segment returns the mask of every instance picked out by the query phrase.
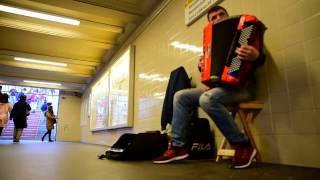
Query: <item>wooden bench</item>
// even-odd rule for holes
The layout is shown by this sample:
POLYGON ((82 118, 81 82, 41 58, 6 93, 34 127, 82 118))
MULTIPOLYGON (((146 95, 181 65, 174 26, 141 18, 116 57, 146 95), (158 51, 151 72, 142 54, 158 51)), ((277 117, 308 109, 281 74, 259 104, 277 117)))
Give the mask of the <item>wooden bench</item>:
MULTIPOLYGON (((242 124, 244 132, 248 138, 253 147, 257 150, 256 157, 256 161, 261 161, 261 157, 253 137, 250 126, 260 111, 263 109, 264 103, 260 101, 251 101, 247 102, 241 103, 240 104, 236 106, 232 106, 228 107, 228 108, 232 114, 233 118, 235 119, 237 113, 239 116, 239 118, 242 124)), ((216 162, 220 160, 224 157, 233 157, 235 153, 234 149, 227 148, 227 141, 225 137, 224 136, 219 146, 217 153, 216 162)))

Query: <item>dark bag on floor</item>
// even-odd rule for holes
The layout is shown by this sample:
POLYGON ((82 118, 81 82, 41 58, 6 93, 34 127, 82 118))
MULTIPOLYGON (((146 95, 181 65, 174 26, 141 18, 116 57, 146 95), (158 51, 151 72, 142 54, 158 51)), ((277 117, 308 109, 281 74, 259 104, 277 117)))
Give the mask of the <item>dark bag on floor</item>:
POLYGON ((211 131, 210 126, 208 119, 204 118, 198 118, 194 120, 193 120, 190 125, 189 142, 189 154, 191 159, 200 159, 215 158, 216 154, 216 148, 214 140, 214 137, 211 131))
MULTIPOLYGON (((110 149, 105 152, 105 157, 109 159, 120 160, 141 160, 152 159, 161 155, 167 150, 168 146, 168 138, 166 134, 162 134, 158 131, 154 132, 149 132, 136 134, 132 134, 128 133, 121 135, 119 139, 112 145, 110 149)), ((104 158, 103 156, 99 156, 100 159, 104 158)))

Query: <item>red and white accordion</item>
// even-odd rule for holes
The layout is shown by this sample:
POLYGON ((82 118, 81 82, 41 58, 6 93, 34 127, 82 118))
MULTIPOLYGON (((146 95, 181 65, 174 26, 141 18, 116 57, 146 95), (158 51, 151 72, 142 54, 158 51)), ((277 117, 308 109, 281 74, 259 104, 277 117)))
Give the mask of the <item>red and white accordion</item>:
POLYGON ((241 61, 235 52, 236 48, 242 45, 251 45, 260 51, 263 41, 262 43, 263 34, 266 29, 263 23, 258 20, 255 16, 247 15, 241 15, 229 17, 215 24, 210 23, 204 28, 203 41, 203 60, 201 68, 201 82, 210 87, 214 87, 218 83, 227 84, 235 86, 239 86, 246 82, 253 69, 254 63, 250 61, 241 61))

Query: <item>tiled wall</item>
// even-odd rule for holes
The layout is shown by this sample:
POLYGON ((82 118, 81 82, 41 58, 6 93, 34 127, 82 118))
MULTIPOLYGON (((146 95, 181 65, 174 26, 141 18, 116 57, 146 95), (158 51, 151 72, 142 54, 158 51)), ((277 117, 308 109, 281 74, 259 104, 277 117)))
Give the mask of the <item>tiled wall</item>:
MULTIPOLYGON (((318 50, 320 46, 320 0, 225 0, 222 4, 231 15, 244 13, 256 15, 267 25, 268 29, 265 35, 265 44, 267 56, 266 64, 257 72, 259 81, 258 98, 264 100, 265 104, 264 109, 255 122, 253 129, 255 137, 262 154, 263 161, 268 162, 316 167, 320 167, 320 156, 317 152, 320 148, 320 122, 319 118, 320 112, 320 97, 319 93, 320 85, 320 59, 318 50)), ((136 47, 134 119, 134 128, 92 134, 86 125, 82 125, 82 142, 101 143, 111 145, 121 133, 130 131, 137 132, 160 129, 160 119, 164 94, 168 81, 147 80, 138 75, 143 74, 151 75, 156 73, 161 77, 169 77, 171 71, 181 65, 185 67, 197 86, 201 87, 199 73, 196 67, 198 60, 198 53, 177 49, 169 45, 174 41, 201 47, 202 43, 202 29, 207 22, 205 16, 189 27, 184 25, 184 0, 173 0, 133 43, 136 47)), ((215 129, 218 142, 220 133, 215 129)), ((200 115, 205 116, 203 111, 200 115)))

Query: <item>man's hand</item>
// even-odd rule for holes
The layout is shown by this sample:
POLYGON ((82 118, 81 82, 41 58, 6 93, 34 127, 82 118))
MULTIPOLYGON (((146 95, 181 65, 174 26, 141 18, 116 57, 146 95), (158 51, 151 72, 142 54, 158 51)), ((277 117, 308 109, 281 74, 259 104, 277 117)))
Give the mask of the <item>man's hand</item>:
POLYGON ((238 54, 238 58, 241 60, 254 61, 259 57, 260 53, 255 47, 248 45, 241 45, 241 47, 237 48, 235 52, 238 54))

